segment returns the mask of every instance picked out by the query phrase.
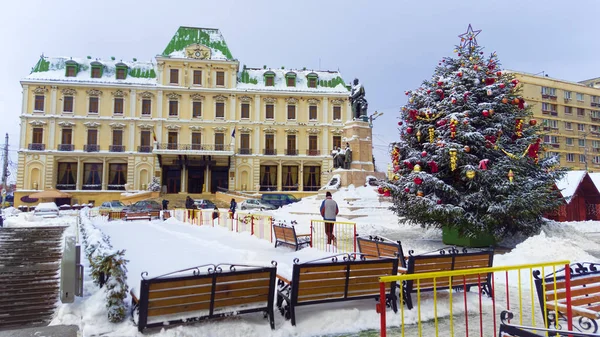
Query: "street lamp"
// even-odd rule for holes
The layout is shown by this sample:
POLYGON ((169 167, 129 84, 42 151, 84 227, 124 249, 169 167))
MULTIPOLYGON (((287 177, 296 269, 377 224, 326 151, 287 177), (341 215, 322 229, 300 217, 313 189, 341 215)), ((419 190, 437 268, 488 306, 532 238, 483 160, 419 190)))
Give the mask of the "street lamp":
POLYGON ((373 128, 373 121, 384 114, 383 112, 379 112, 375 111, 374 113, 369 116, 369 127, 372 128, 373 128))

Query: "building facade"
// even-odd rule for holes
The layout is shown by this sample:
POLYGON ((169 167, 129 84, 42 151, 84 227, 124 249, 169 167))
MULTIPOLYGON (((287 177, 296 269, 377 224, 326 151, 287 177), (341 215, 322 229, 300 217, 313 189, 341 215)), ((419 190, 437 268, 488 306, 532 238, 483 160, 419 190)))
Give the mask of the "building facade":
MULTIPOLYGON (((358 146, 360 140, 345 136, 350 124, 368 124, 363 122, 353 122, 348 101, 348 89, 339 72, 242 67, 232 55, 218 29, 180 27, 163 52, 150 62, 79 58, 55 58, 42 56, 29 75, 21 81, 23 93, 17 187, 19 198, 36 190, 55 188, 72 193, 76 202, 98 202, 117 199, 123 191, 146 190, 154 177, 159 178, 163 193, 214 193, 219 188, 242 191, 317 191, 327 180, 326 173, 333 167, 330 152, 347 141, 358 146)), ((372 163, 359 162, 358 167, 372 171, 372 163)))
POLYGON ((579 83, 523 73, 515 72, 514 74, 522 86, 522 95, 526 102, 533 107, 533 118, 542 125, 543 134, 542 138, 545 146, 545 156, 558 156, 560 166, 572 169, 585 170, 596 172, 600 172, 600 78, 583 81, 579 83))

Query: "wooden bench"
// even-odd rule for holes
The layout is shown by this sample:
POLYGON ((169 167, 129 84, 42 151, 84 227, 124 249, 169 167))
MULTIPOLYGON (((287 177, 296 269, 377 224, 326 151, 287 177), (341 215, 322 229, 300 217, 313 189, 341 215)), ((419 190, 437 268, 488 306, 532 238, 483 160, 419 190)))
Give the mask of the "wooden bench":
MULTIPOLYGON (((296 324, 295 309, 299 306, 365 299, 378 299, 380 294, 379 277, 397 274, 398 259, 393 258, 370 260, 361 258, 359 254, 340 254, 334 256, 298 264, 298 258, 294 262, 291 281, 278 274, 278 283, 277 306, 286 319, 291 319, 292 326, 296 324)), ((397 309, 395 291, 395 282, 391 282, 386 301, 396 313, 397 309)))
MULTIPOLYGON (((575 263, 570 265, 570 300, 573 317, 580 317, 580 319, 573 319, 573 324, 580 324, 580 330, 593 333, 597 333, 599 329, 598 321, 600 320, 600 264, 590 263, 587 262, 583 263, 575 263), (584 327, 584 325, 589 326, 589 328, 584 327)), ((565 321, 557 325, 565 327, 567 318, 567 299, 565 273, 564 268, 543 277, 538 269, 533 272, 538 298, 542 312, 542 316, 546 318, 548 328, 554 327, 558 321, 565 321)))
POLYGON ((296 234, 295 227, 293 226, 288 226, 284 225, 274 224, 273 227, 273 231, 275 238, 275 247, 282 244, 294 247, 297 252, 302 246, 310 245, 310 238, 311 234, 296 234))
POLYGON ((140 220, 146 220, 150 221, 152 218, 152 216, 150 212, 129 212, 125 214, 124 219, 125 221, 140 220))
MULTIPOLYGON (((264 312, 269 318, 270 326, 274 330, 274 321, 273 306, 275 291, 276 263, 271 267, 242 266, 226 265, 209 265, 191 268, 149 279, 142 279, 138 297, 132 289, 132 317, 136 309, 138 313, 137 326, 141 333, 145 328, 162 327, 166 325, 186 323, 234 315, 256 312, 264 312), (207 269, 206 273, 200 270, 207 269)), ((148 273, 141 273, 143 278, 148 273)))
POLYGON ((392 258, 398 258, 400 262, 400 267, 406 268, 406 263, 401 243, 400 241, 394 241, 381 237, 374 236, 362 237, 357 237, 357 243, 359 250, 367 259, 392 258))
MULTIPOLYGON (((434 254, 429 253, 421 255, 412 256, 412 251, 409 251, 406 270, 407 274, 425 273, 491 267, 493 263, 494 250, 492 249, 473 252, 468 252, 465 248, 461 252, 454 248, 451 248, 447 251, 443 249, 434 254)), ((472 286, 481 287, 481 291, 492 297, 491 284, 492 273, 482 275, 468 275, 464 277, 453 277, 450 283, 448 278, 437 278, 434 285, 434 278, 427 278, 418 280, 409 280, 404 282, 403 287, 403 295, 404 301, 410 311, 413 307, 411 293, 424 292, 434 292, 434 286, 436 291, 443 289, 452 289, 469 291, 472 286)))

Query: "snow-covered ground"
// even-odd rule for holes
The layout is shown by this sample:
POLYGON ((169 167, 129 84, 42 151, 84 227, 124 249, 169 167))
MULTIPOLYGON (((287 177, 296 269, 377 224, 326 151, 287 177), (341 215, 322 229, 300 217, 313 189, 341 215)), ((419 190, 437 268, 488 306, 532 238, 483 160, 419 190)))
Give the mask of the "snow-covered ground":
MULTIPOLYGON (((272 260, 277 261, 278 274, 290 277, 294 257, 301 262, 325 257, 332 254, 309 248, 297 252, 283 247, 274 248, 272 243, 243 233, 233 233, 222 227, 194 226, 180 222, 173 218, 166 221, 108 221, 96 217, 93 222, 110 237, 113 248, 126 250, 125 256, 128 261, 128 284, 130 288, 139 288, 142 271, 150 277, 205 264, 232 263, 269 266, 272 260)), ((293 327, 276 312, 276 328, 273 332, 261 314, 249 314, 185 326, 174 327, 152 334, 158 336, 314 336, 348 334, 380 327, 374 301, 365 300, 335 304, 300 307, 297 311, 297 326, 293 327)), ((549 222, 540 234, 530 238, 513 238, 502 243, 514 249, 507 253, 495 256, 494 265, 499 266, 562 260, 581 261, 598 261, 600 256, 600 221, 570 223, 549 222)), ((443 247, 440 230, 428 230, 402 222, 388 209, 391 203, 381 200, 373 187, 349 187, 336 192, 333 197, 340 206, 339 222, 350 218, 357 223, 357 232, 362 235, 382 235, 402 242, 405 252, 412 250, 418 253, 443 247)), ((104 303, 105 296, 87 277, 84 286, 85 296, 74 303, 61 305, 52 324, 75 324, 80 326, 84 336, 137 336, 137 329, 129 319, 119 324, 108 323, 104 303)), ((308 197, 297 203, 270 212, 276 219, 289 222, 296 219, 298 232, 309 232, 311 219, 319 219, 318 211, 321 201, 314 197, 308 197)), ((4 222, 10 226, 31 225, 40 222, 26 214, 18 214, 4 222)), ((421 304, 421 320, 433 319, 433 301, 425 299, 421 304)), ((478 297, 472 292, 467 294, 469 311, 478 310, 478 297)), ((400 317, 388 310, 388 326, 400 326, 400 317)), ((417 311, 405 311, 405 324, 417 322, 417 311)), ((438 302, 437 317, 449 316, 448 308, 438 302)), ((465 310, 462 302, 454 302, 453 311, 455 317, 465 310)), ((62 216, 51 222, 73 222, 74 217, 62 216)), ((449 303, 447 296, 440 295, 438 301, 449 303)), ((492 301, 484 298, 483 307, 488 307, 492 301)), ((504 282, 500 277, 495 282, 504 282)))

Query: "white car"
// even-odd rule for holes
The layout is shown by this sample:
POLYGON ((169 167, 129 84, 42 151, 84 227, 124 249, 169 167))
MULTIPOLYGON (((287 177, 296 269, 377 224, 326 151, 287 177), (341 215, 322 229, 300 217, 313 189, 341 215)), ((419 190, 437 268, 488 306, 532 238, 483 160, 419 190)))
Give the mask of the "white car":
POLYGON ((34 210, 34 215, 46 218, 54 218, 59 216, 59 209, 55 203, 53 202, 48 202, 46 203, 41 203, 36 206, 34 210))
POLYGON ((241 202, 240 206, 241 210, 253 209, 257 209, 261 211, 268 210, 273 210, 277 209, 277 207, 271 204, 261 201, 263 200, 257 199, 248 199, 241 202))

